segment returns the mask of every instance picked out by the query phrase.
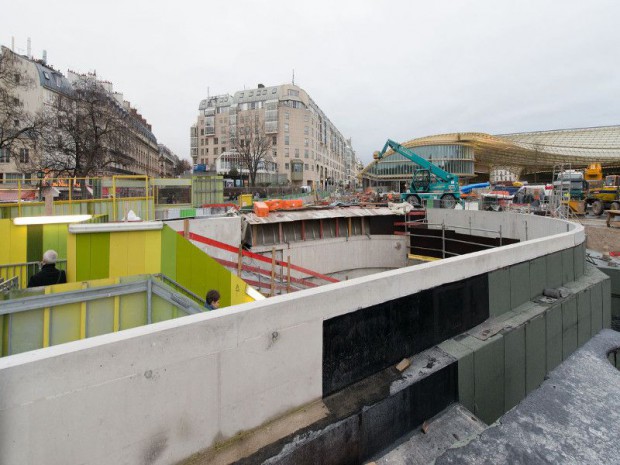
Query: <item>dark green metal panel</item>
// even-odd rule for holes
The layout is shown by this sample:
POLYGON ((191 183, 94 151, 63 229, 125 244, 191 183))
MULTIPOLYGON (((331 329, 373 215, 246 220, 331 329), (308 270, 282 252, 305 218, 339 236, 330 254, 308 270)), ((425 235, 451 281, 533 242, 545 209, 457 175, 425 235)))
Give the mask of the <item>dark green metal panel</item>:
POLYGON ((510 267, 510 284, 511 310, 526 302, 530 299, 530 277, 529 262, 525 262, 514 265, 510 267))
POLYGON ((495 317, 503 314, 511 310, 510 299, 510 273, 508 268, 493 271, 488 274, 489 284, 489 309, 490 317, 495 317))
POLYGON ((540 257, 530 262, 530 298, 533 298, 541 294, 546 286, 547 277, 546 272, 546 265, 547 263, 545 257, 540 257))
POLYGON ((547 343, 546 348, 546 370, 551 371, 561 363, 563 359, 563 313, 561 303, 549 308, 545 314, 546 322, 546 339, 547 343))
POLYGON ((562 257, 561 252, 557 252, 546 256, 547 287, 551 288, 555 288, 560 287, 563 283, 562 279, 563 275, 562 268, 562 257))
POLYGON ((505 393, 504 406, 504 410, 507 411, 516 405, 525 397, 526 377, 525 366, 526 368, 526 353, 525 330, 525 326, 521 326, 513 330, 504 334, 505 354, 505 370, 504 387, 505 393))
POLYGON ((583 275, 584 271, 585 261, 585 243, 583 243, 573 248, 574 256, 574 271, 575 279, 579 278, 583 275))
POLYGON ((611 284, 610 279, 606 279, 602 282, 603 316, 603 328, 611 328, 611 284))
POLYGON ((41 261, 43 253, 43 225, 28 225, 27 228, 27 261, 30 262, 41 261))
POLYGON ((599 332, 603 327, 603 310, 602 287, 602 283, 597 283, 590 288, 590 296, 591 302, 590 301, 591 310, 591 335, 593 336, 599 332))
POLYGON ((575 280, 574 267, 574 252, 572 248, 570 249, 566 249, 561 252, 562 256, 562 283, 565 284, 571 282, 575 280))
POLYGON ((546 372, 546 322, 543 314, 529 321, 526 325, 526 393, 529 393, 543 382, 546 372))
POLYGON ((567 358, 576 350, 578 338, 577 335, 577 303, 574 295, 562 303, 563 325, 563 361, 567 358))
POLYGON ((592 331, 592 321, 590 306, 591 299, 589 290, 581 291, 577 296, 577 312, 578 320, 577 324, 578 328, 578 346, 580 347, 590 339, 592 331))

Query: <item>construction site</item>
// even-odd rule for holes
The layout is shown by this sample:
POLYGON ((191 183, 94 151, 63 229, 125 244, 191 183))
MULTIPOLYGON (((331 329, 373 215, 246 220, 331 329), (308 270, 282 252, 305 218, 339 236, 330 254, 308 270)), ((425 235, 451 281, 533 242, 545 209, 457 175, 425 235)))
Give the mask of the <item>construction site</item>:
POLYGON ((581 170, 563 165, 553 171, 553 180, 541 185, 517 181, 464 183, 462 179, 392 140, 376 156, 377 160, 397 152, 414 165, 406 189, 395 191, 369 186, 361 192, 305 192, 267 200, 248 192, 229 202, 220 175, 161 180, 138 175, 77 181, 49 179, 39 185, 3 185, 0 226, 6 245, 0 251, 0 463, 293 464, 479 463, 481 455, 494 463, 532 462, 543 453, 547 462, 561 462, 576 456, 592 463, 612 463, 620 451, 614 440, 600 445, 600 437, 614 437, 620 432, 613 404, 619 399, 620 299, 620 216, 617 175, 604 174, 600 164, 581 170), (66 283, 28 288, 45 250, 57 251, 56 267, 66 273, 66 283), (205 295, 214 288, 220 295, 220 309, 205 312, 205 295))

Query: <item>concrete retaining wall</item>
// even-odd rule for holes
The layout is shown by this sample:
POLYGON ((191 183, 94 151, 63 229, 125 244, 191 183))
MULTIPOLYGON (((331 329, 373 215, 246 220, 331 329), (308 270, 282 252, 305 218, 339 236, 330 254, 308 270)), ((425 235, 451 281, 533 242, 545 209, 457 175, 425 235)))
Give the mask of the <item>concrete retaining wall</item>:
MULTIPOLYGON (((513 273, 512 266, 544 257, 545 266, 561 266, 560 284, 567 283, 583 272, 583 262, 579 263, 585 238, 582 226, 570 224, 566 232, 496 249, 387 272, 229 308, 0 359, 0 463, 35 464, 173 463, 241 431, 256 427, 273 418, 322 397, 322 372, 323 324, 325 320, 476 275, 495 272, 508 273, 516 302, 523 297, 516 289, 525 275, 523 266, 513 273)), ((566 222, 536 217, 536 226, 551 232, 566 229, 566 222)), ((451 211, 451 220, 469 222, 469 214, 475 221, 481 213, 451 211)), ((485 216, 484 220, 489 229, 506 220, 503 215, 485 216)), ((540 270, 529 263, 527 277, 531 282, 540 270)), ((535 217, 515 217, 516 222, 535 217)), ((490 292, 489 299, 503 298, 490 292)), ((511 229, 518 233, 520 227, 514 224, 511 229)))

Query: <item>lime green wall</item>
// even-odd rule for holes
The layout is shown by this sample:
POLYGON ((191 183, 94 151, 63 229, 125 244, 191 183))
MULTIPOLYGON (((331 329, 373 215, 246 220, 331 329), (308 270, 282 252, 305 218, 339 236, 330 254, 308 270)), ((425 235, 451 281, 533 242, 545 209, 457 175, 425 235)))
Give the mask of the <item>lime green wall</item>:
POLYGON ((109 277, 110 243, 110 233, 94 233, 92 234, 81 234, 75 235, 75 265, 76 281, 85 281, 95 279, 101 279, 109 277))

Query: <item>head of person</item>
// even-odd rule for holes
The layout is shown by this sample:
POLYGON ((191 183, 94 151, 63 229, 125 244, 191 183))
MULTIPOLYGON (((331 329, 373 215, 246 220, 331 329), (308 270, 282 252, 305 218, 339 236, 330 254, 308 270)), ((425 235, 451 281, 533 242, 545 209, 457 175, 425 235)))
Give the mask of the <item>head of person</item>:
POLYGON ((215 308, 219 308, 220 302, 220 295, 218 291, 216 290, 211 290, 207 293, 206 297, 206 301, 207 303, 208 304, 215 308))
POLYGON ((52 250, 47 250, 43 255, 42 261, 42 265, 55 264, 56 264, 58 257, 58 255, 56 251, 52 250))

